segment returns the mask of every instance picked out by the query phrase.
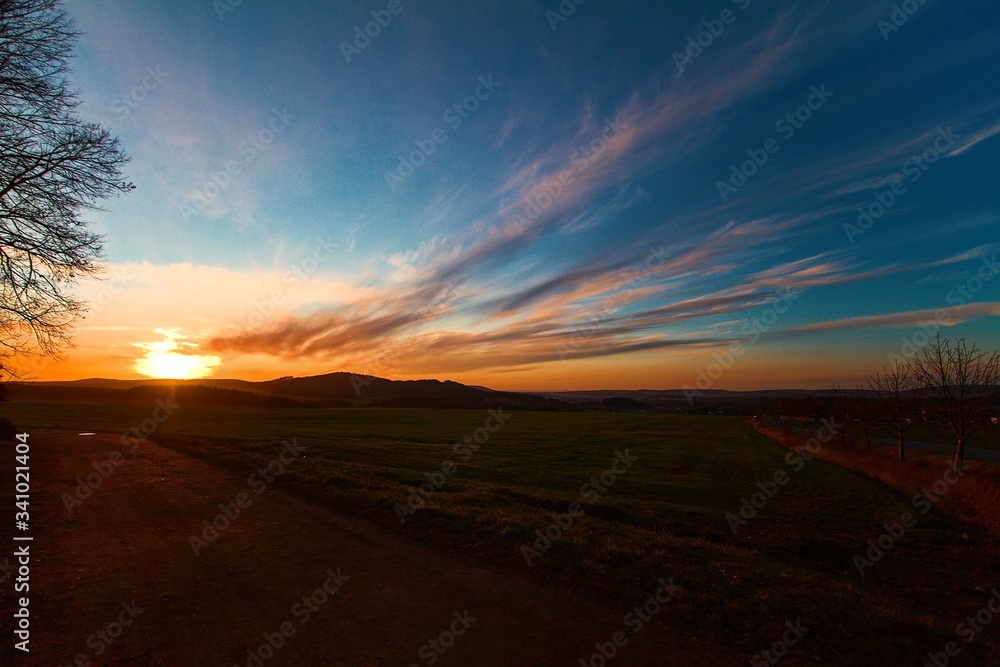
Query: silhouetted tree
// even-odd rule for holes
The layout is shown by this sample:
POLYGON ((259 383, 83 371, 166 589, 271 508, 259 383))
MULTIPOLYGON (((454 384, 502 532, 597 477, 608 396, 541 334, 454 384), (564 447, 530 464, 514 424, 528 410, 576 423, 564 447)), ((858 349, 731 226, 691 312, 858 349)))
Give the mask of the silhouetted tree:
POLYGON ((989 353, 962 338, 950 342, 938 335, 935 341, 922 350, 913 363, 917 377, 928 393, 928 414, 936 421, 950 428, 957 441, 955 468, 959 471, 963 466, 966 443, 971 435, 989 425, 988 413, 993 402, 997 399, 1000 382, 1000 354, 996 351, 989 353))
POLYGON ((884 367, 881 372, 867 379, 867 384, 874 394, 879 409, 879 420, 887 424, 893 432, 897 440, 899 460, 905 463, 905 435, 915 424, 920 412, 920 392, 917 374, 912 366, 907 364, 898 364, 893 367, 884 367))
POLYGON ((96 208, 98 200, 132 189, 133 185, 123 182, 120 169, 127 160, 116 138, 98 124, 86 122, 77 115, 78 98, 65 79, 77 32, 56 0, 0 0, 0 371, 11 372, 10 355, 18 353, 56 354, 67 342, 67 337, 74 321, 85 311, 85 305, 68 294, 68 287, 80 277, 98 273, 102 238, 88 230, 81 218, 83 211, 96 208))
POLYGON ((863 388, 857 387, 852 395, 853 412, 858 420, 863 434, 865 438, 867 451, 871 452, 871 431, 879 419, 879 410, 877 401, 863 388))
POLYGON ((844 387, 834 383, 832 386, 832 393, 829 399, 829 410, 834 423, 841 424, 840 435, 842 449, 846 447, 846 443, 848 422, 852 419, 852 401, 844 387))

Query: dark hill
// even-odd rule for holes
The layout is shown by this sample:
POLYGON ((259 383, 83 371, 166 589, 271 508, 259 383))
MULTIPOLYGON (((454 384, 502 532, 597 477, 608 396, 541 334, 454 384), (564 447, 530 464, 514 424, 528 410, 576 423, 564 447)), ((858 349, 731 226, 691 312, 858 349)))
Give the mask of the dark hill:
POLYGON ((233 405, 297 407, 395 407, 476 409, 490 407, 506 407, 523 410, 558 410, 567 408, 567 404, 560 400, 513 392, 499 392, 449 381, 428 380, 398 381, 341 372, 309 377, 287 377, 261 382, 225 379, 177 380, 115 380, 98 378, 66 382, 29 382, 11 386, 11 397, 22 396, 66 398, 134 399, 162 395, 172 390, 194 403, 233 405))

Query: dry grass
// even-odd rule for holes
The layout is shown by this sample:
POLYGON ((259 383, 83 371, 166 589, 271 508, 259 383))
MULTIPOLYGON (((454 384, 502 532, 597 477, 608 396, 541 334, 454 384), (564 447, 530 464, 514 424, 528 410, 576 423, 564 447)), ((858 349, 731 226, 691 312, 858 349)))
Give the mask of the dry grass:
MULTIPOLYGON (((913 450, 906 450, 907 463, 899 463, 895 447, 876 447, 868 453, 863 439, 847 440, 847 447, 842 447, 838 437, 823 446, 814 458, 830 462, 873 479, 893 486, 909 494, 917 495, 929 490, 936 497, 940 497, 939 508, 970 522, 985 527, 995 534, 1000 535, 1000 464, 983 461, 966 461, 963 476, 957 484, 942 486, 945 472, 952 470, 953 462, 950 456, 913 450), (933 492, 936 482, 939 489, 947 488, 946 494, 939 496, 933 492)), ((757 431, 789 449, 801 449, 811 437, 809 434, 791 433, 776 428, 765 422, 754 420, 753 425, 757 431)))

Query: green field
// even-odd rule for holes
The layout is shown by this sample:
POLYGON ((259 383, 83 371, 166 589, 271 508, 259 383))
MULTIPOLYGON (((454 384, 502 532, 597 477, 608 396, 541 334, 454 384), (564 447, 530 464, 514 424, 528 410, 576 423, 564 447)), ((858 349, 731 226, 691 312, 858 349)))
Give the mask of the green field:
MULTIPOLYGON (((987 603, 989 590, 998 585, 996 541, 985 530, 932 510, 862 579, 851 560, 913 505, 895 489, 821 461, 811 461, 798 472, 785 461, 787 453, 737 418, 577 413, 516 413, 465 462, 453 452, 454 443, 485 425, 486 411, 241 409, 183 405, 152 435, 156 441, 218 462, 235 475, 245 476, 272 459, 283 441, 295 440, 307 450, 276 483, 385 528, 493 565, 525 571, 632 606, 662 576, 685 588, 671 622, 688 625, 692 636, 714 636, 751 655, 780 637, 786 622, 800 618, 812 631, 783 664, 923 664, 923 657, 955 638, 955 624, 987 603), (789 474, 789 483, 735 536, 725 518, 779 470, 789 474), (520 549, 577 501, 585 511, 529 568, 520 549), (392 509, 449 460, 458 470, 402 525, 392 509), (580 488, 611 466, 617 453, 627 451, 637 461, 593 504, 580 488)), ((153 403, 14 401, 3 406, 3 414, 23 428, 46 427, 121 433, 151 415, 153 403)), ((964 664, 987 664, 990 647, 979 642, 963 650, 964 664)))

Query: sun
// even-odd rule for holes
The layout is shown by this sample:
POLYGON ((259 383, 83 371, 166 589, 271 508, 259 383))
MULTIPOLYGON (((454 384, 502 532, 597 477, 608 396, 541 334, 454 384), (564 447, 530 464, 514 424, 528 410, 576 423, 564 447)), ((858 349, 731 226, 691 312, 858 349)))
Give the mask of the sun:
POLYGON ((219 357, 211 355, 200 355, 186 353, 180 350, 197 349, 197 344, 183 341, 180 333, 174 330, 157 329, 155 332, 165 337, 163 341, 134 343, 136 347, 146 350, 145 355, 135 361, 134 368, 137 372, 148 377, 159 379, 197 379, 211 375, 215 368, 221 361, 219 357))

